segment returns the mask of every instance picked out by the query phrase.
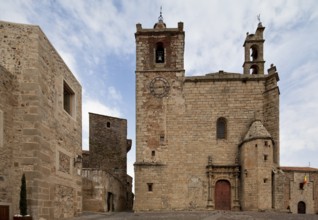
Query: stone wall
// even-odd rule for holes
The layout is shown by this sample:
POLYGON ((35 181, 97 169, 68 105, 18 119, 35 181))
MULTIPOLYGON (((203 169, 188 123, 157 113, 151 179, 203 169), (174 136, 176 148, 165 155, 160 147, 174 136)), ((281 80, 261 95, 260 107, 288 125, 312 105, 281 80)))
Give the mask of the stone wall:
MULTIPOLYGON (((183 26, 179 23, 177 28, 164 28, 144 29, 137 24, 136 41, 136 142, 135 187, 136 197, 134 207, 135 211, 150 210, 160 210, 201 209, 212 208, 217 202, 214 197, 210 202, 208 195, 215 190, 214 185, 220 180, 225 180, 231 186, 231 209, 237 209, 239 206, 234 189, 241 186, 236 181, 237 172, 232 167, 238 167, 239 147, 253 120, 259 120, 275 134, 274 138, 275 143, 279 133, 278 108, 279 95, 277 87, 277 73, 269 74, 251 74, 231 73, 221 71, 200 76, 185 77, 183 68, 184 40, 183 26), (165 47, 165 63, 155 63, 154 58, 155 44, 161 41, 165 47), (222 117, 226 122, 226 138, 217 138, 217 120, 222 117), (207 159, 210 155, 213 162, 212 167, 217 167, 220 171, 213 174, 209 181, 206 173, 207 159), (196 184, 192 184, 192 180, 196 180, 196 184), (270 94, 269 90, 274 91, 270 94)), ((260 192, 259 196, 269 193, 272 181, 271 176, 271 168, 266 165, 266 174, 268 187, 260 192)), ((256 181, 265 181, 261 178, 263 171, 260 171, 256 176, 256 181)), ((241 191, 240 197, 245 193, 257 193, 251 191, 241 191)), ((277 141, 274 152, 279 152, 279 146, 277 141)), ((266 206, 261 208, 271 208, 271 201, 266 206)))
POLYGON ((294 213, 298 213, 298 202, 304 202, 306 206, 306 213, 311 214, 316 214, 318 210, 317 209, 318 198, 317 197, 317 192, 318 170, 314 168, 298 167, 281 167, 285 175, 285 179, 284 186, 286 188, 285 193, 284 202, 290 212, 294 213), (304 184, 305 175, 308 182, 304 184), (300 185, 303 184, 303 186, 300 185))
POLYGON ((102 212, 131 210, 133 198, 132 189, 132 178, 127 175, 127 154, 131 147, 131 140, 127 140, 127 121, 123 119, 91 113, 89 113, 89 151, 83 151, 83 194, 83 210, 88 211, 97 211, 102 212))
POLYGON ((81 178, 78 174, 78 165, 74 166, 74 158, 81 153, 81 86, 38 26, 16 24, 4 22, 0 22, 0 44, 1 48, 0 59, 0 66, 13 75, 13 81, 17 86, 8 93, 7 99, 1 98, 1 103, 6 131, 3 149, 7 149, 11 157, 6 158, 6 169, 11 169, 7 177, 10 187, 5 187, 6 198, 0 202, 9 203, 11 207, 11 215, 18 213, 20 180, 23 172, 25 173, 27 182, 29 213, 36 219, 61 219, 65 217, 71 217, 81 212, 82 207, 81 200, 81 178), (67 210, 63 213, 55 211, 65 205, 58 197, 63 194, 57 192, 58 188, 71 187, 72 195, 68 194, 68 203, 72 203, 72 210, 67 210), (73 110, 70 114, 64 110, 65 85, 72 89, 73 110))
POLYGON ((84 168, 82 172, 83 182, 83 210, 88 211, 101 212, 122 211, 127 210, 127 195, 126 193, 127 183, 122 181, 115 176, 105 171, 97 169, 84 168))

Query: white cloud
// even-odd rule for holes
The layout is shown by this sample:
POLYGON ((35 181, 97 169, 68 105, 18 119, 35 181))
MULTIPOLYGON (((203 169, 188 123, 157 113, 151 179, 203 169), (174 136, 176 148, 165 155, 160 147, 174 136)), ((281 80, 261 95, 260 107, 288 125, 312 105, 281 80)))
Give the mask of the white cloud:
POLYGON ((110 99, 116 100, 117 101, 121 101, 122 99, 122 97, 119 91, 118 91, 113 87, 112 86, 108 88, 108 92, 110 99))

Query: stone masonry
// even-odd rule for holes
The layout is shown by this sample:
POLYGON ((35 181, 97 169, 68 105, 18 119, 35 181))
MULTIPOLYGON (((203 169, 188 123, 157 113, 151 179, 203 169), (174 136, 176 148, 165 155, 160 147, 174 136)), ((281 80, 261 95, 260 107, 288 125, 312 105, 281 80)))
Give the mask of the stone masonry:
POLYGON ((81 164, 75 160, 81 153, 81 118, 81 86, 58 54, 45 35, 38 26, 16 24, 0 21, 0 143, 0 206, 8 206, 11 220, 13 215, 19 213, 19 195, 22 173, 26 174, 29 212, 35 219, 61 219, 71 217, 82 212, 82 182, 80 174, 81 164))
MULTIPOLYGON (((289 200, 286 206, 284 198, 286 188, 283 183, 286 177, 279 163, 279 89, 277 83, 279 79, 276 67, 272 64, 266 74, 264 65, 265 63, 263 55, 264 41, 263 33, 265 28, 260 22, 254 34, 248 34, 243 45, 244 51, 243 73, 230 73, 222 70, 202 76, 185 76, 184 63, 184 38, 183 23, 179 22, 177 28, 167 28, 161 16, 158 22, 151 29, 143 28, 141 24, 136 25, 137 30, 135 34, 136 44, 136 152, 135 173, 135 211, 180 210, 288 210, 288 206, 294 205, 296 200, 289 200)), ((308 213, 318 212, 317 208, 307 208, 308 213)), ((317 203, 316 197, 312 203, 317 203)))
POLYGON ((105 212, 131 210, 133 198, 132 195, 132 181, 131 177, 127 175, 127 154, 131 147, 131 140, 127 139, 127 120, 91 113, 89 113, 89 151, 83 151, 83 171, 82 175, 83 179, 83 211, 100 211, 105 212))

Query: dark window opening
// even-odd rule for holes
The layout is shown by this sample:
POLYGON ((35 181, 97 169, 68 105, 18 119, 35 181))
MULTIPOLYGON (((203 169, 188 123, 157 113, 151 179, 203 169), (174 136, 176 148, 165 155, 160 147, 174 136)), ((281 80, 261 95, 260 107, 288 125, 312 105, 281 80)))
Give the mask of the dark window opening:
POLYGON ((304 183, 302 182, 303 183, 299 183, 299 189, 302 190, 304 189, 304 183))
POLYGON ((152 192, 153 190, 153 183, 147 183, 148 188, 148 192, 152 192))
POLYGON ((151 153, 152 156, 155 156, 155 152, 154 149, 151 153))
POLYGON ((265 141, 264 144, 266 146, 268 146, 268 141, 265 141))
POLYGON ((257 60, 258 56, 258 51, 256 46, 252 46, 251 49, 251 53, 252 61, 253 61, 257 60))
POLYGON ((250 74, 258 74, 258 66, 256 65, 252 65, 250 69, 250 74))
POLYGON ((163 63, 165 62, 164 49, 163 43, 160 42, 156 44, 156 63, 163 63))
POLYGON ((160 135, 160 145, 163 145, 165 140, 165 139, 164 135, 160 135))
POLYGON ((264 157, 264 161, 267 161, 268 159, 268 155, 265 154, 264 157))
POLYGON ((266 178, 264 178, 263 181, 265 183, 267 183, 268 179, 266 178))
POLYGON ((64 80, 63 90, 63 94, 64 94, 63 98, 63 102, 64 110, 73 117, 75 105, 75 93, 73 91, 65 81, 64 80))
POLYGON ((110 128, 110 122, 107 122, 107 128, 110 128))
POLYGON ((217 139, 226 139, 226 132, 227 134, 226 129, 227 131, 226 119, 222 117, 218 119, 217 122, 217 139))

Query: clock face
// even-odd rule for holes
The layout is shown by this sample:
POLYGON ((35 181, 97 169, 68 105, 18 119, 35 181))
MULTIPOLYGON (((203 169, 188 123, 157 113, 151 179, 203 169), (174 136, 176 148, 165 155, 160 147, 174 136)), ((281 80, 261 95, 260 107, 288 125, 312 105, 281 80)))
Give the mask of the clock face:
POLYGON ((159 77, 155 77, 150 83, 150 90, 151 94, 155 96, 156 97, 160 98, 165 96, 169 93, 170 87, 169 83, 168 82, 165 78, 159 77))

